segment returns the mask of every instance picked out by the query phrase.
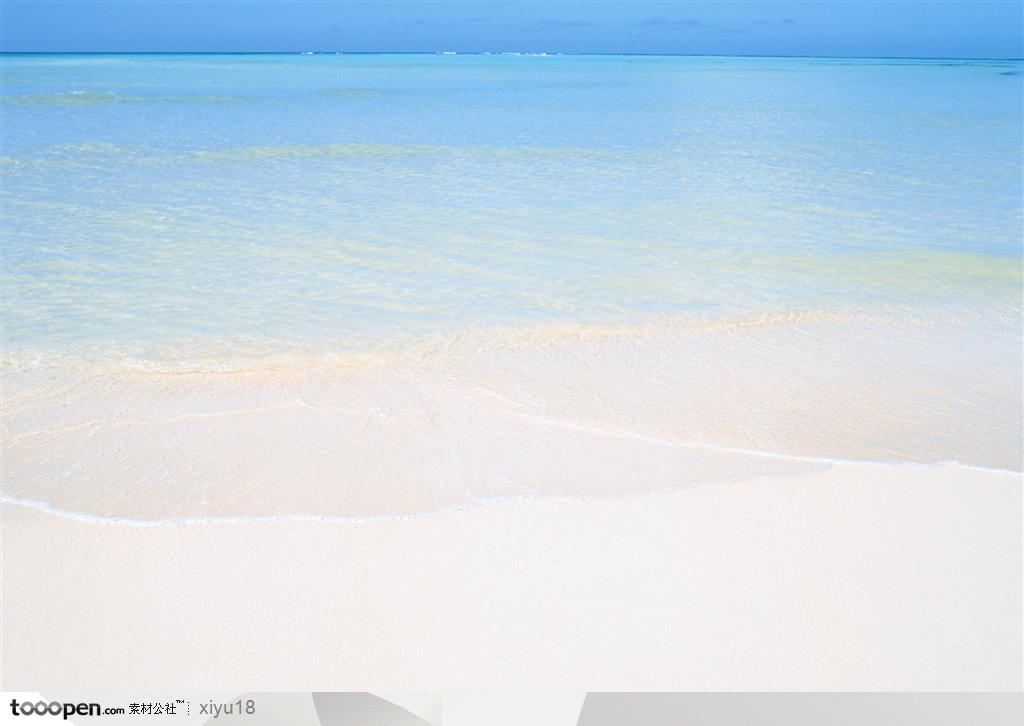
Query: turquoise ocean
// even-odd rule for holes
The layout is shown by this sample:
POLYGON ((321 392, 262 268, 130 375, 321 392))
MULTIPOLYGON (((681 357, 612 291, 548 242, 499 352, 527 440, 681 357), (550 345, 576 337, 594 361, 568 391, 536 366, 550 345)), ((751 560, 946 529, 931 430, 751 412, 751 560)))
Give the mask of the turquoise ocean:
POLYGON ((60 365, 68 360, 117 362, 161 368, 251 365, 289 354, 332 354, 425 333, 505 324, 632 323, 668 315, 719 318, 804 311, 1020 315, 1024 64, 1012 61, 524 55, 17 55, 2 55, 3 361, 11 368, 60 365))

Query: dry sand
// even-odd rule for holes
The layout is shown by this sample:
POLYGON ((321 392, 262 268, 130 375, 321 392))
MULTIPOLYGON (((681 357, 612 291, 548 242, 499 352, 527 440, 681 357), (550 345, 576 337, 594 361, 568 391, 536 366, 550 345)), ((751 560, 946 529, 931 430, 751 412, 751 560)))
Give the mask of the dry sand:
POLYGON ((957 467, 892 467, 836 465, 825 471, 630 496, 497 501, 436 516, 359 522, 301 520, 188 523, 141 526, 76 520, 8 502, 3 505, 3 686, 4 690, 161 688, 277 690, 500 690, 805 689, 962 690, 1019 689, 1022 684, 1021 475, 957 467))

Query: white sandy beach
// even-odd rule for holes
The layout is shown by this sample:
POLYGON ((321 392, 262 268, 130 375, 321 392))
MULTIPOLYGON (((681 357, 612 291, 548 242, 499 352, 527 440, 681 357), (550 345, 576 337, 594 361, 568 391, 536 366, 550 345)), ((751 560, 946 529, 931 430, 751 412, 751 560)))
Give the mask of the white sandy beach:
POLYGON ((1019 459, 1020 411, 1011 336, 992 337, 983 325, 815 316, 634 329, 572 328, 446 339, 338 364, 229 371, 32 371, 5 376, 3 539, 3 688, 135 686, 272 690, 466 691, 470 690, 1001 690, 1022 686, 1022 476, 1009 466, 1019 459), (987 356, 1002 365, 971 366, 987 356), (970 463, 936 464, 940 456, 970 463))
POLYGON ((72 683, 83 689, 149 685, 163 689, 221 686, 253 689, 484 690, 662 689, 1013 690, 1021 687, 1021 476, 952 467, 874 467, 843 465, 812 474, 695 487, 671 493, 592 499, 502 501, 442 515, 363 522, 291 520, 143 526, 79 521, 8 503, 3 506, 3 689, 17 690, 72 683))

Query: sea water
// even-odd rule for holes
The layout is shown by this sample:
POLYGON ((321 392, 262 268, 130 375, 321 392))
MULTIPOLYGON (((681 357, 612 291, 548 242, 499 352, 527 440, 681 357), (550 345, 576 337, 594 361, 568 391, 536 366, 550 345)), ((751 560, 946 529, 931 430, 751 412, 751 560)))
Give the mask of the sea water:
POLYGON ((1012 61, 596 56, 318 55, 3 55, 2 60, 2 319, 4 499, 80 516, 146 521, 262 516, 371 517, 439 512, 501 497, 621 495, 695 484, 812 473, 834 465, 1022 467, 1022 208, 1024 151, 1024 63, 1012 61))
POLYGON ((500 324, 638 322, 657 315, 729 316, 799 311, 1019 311, 1021 301, 1022 147, 1022 63, 1013 61, 883 60, 622 56, 390 55, 7 55, 2 56, 3 348, 7 365, 34 365, 74 358, 174 367, 252 364, 291 352, 331 354, 418 333, 500 324))

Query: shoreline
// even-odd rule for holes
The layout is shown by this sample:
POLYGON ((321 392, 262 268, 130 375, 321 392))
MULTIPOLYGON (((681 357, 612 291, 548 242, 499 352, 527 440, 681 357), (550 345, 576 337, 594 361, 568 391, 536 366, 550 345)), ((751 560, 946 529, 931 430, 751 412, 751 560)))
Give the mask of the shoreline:
POLYGON ((69 371, 4 374, 3 497, 82 515, 130 521, 262 517, 292 514, 359 519, 459 509, 490 498, 598 497, 804 473, 839 465, 876 466, 957 463, 999 472, 1021 469, 1020 343, 1007 320, 997 326, 794 316, 775 324, 743 324, 578 330, 575 334, 542 327, 521 333, 453 336, 443 343, 346 366, 261 372, 164 374, 139 372, 86 375, 69 371))
MULTIPOLYGON (((313 512, 290 512, 262 515, 174 517, 159 519, 135 519, 127 517, 97 515, 58 507, 49 502, 14 496, 0 492, 0 511, 6 506, 28 509, 43 514, 63 519, 99 525, 115 525, 139 527, 184 525, 191 526, 269 522, 314 522, 364 524, 379 522, 395 522, 444 516, 496 504, 536 503, 573 501, 584 502, 653 497, 676 493, 690 488, 754 482, 763 479, 770 479, 778 475, 767 474, 756 478, 740 478, 703 482, 694 482, 652 490, 640 490, 606 494, 554 494, 527 493, 474 497, 464 502, 428 511, 384 513, 370 516, 320 514, 313 512)), ((746 452, 751 454, 822 464, 823 468, 794 472, 783 476, 800 478, 837 468, 848 470, 921 470, 1003 475, 1020 478, 1024 484, 1024 471, 972 465, 954 461, 932 462, 895 462, 831 459, 791 456, 774 452, 746 452)), ((713 445, 688 442, 684 445, 717 447, 713 445)))
MULTIPOLYGON (((860 310, 796 307, 770 308, 766 310, 709 314, 675 312, 593 320, 481 321, 420 329, 384 331, 383 337, 357 336, 343 342, 330 340, 288 341, 242 337, 222 339, 211 335, 191 342, 204 354, 184 357, 167 346, 147 345, 145 354, 107 346, 84 347, 78 356, 42 350, 5 351, 0 359, 0 371, 13 376, 53 375, 96 376, 292 375, 325 374, 376 365, 391 365, 423 358, 453 356, 472 349, 489 350, 536 345, 553 345, 569 341, 593 342, 621 340, 643 341, 652 338, 779 329, 794 325, 887 326, 910 329, 983 327, 995 336, 1016 333, 1023 321, 1021 308, 1012 305, 974 303, 964 306, 911 308, 893 305, 860 310), (214 347, 228 345, 250 353, 250 357, 214 347)), ((1015 335, 1014 341, 1020 348, 1024 343, 1015 335)))

